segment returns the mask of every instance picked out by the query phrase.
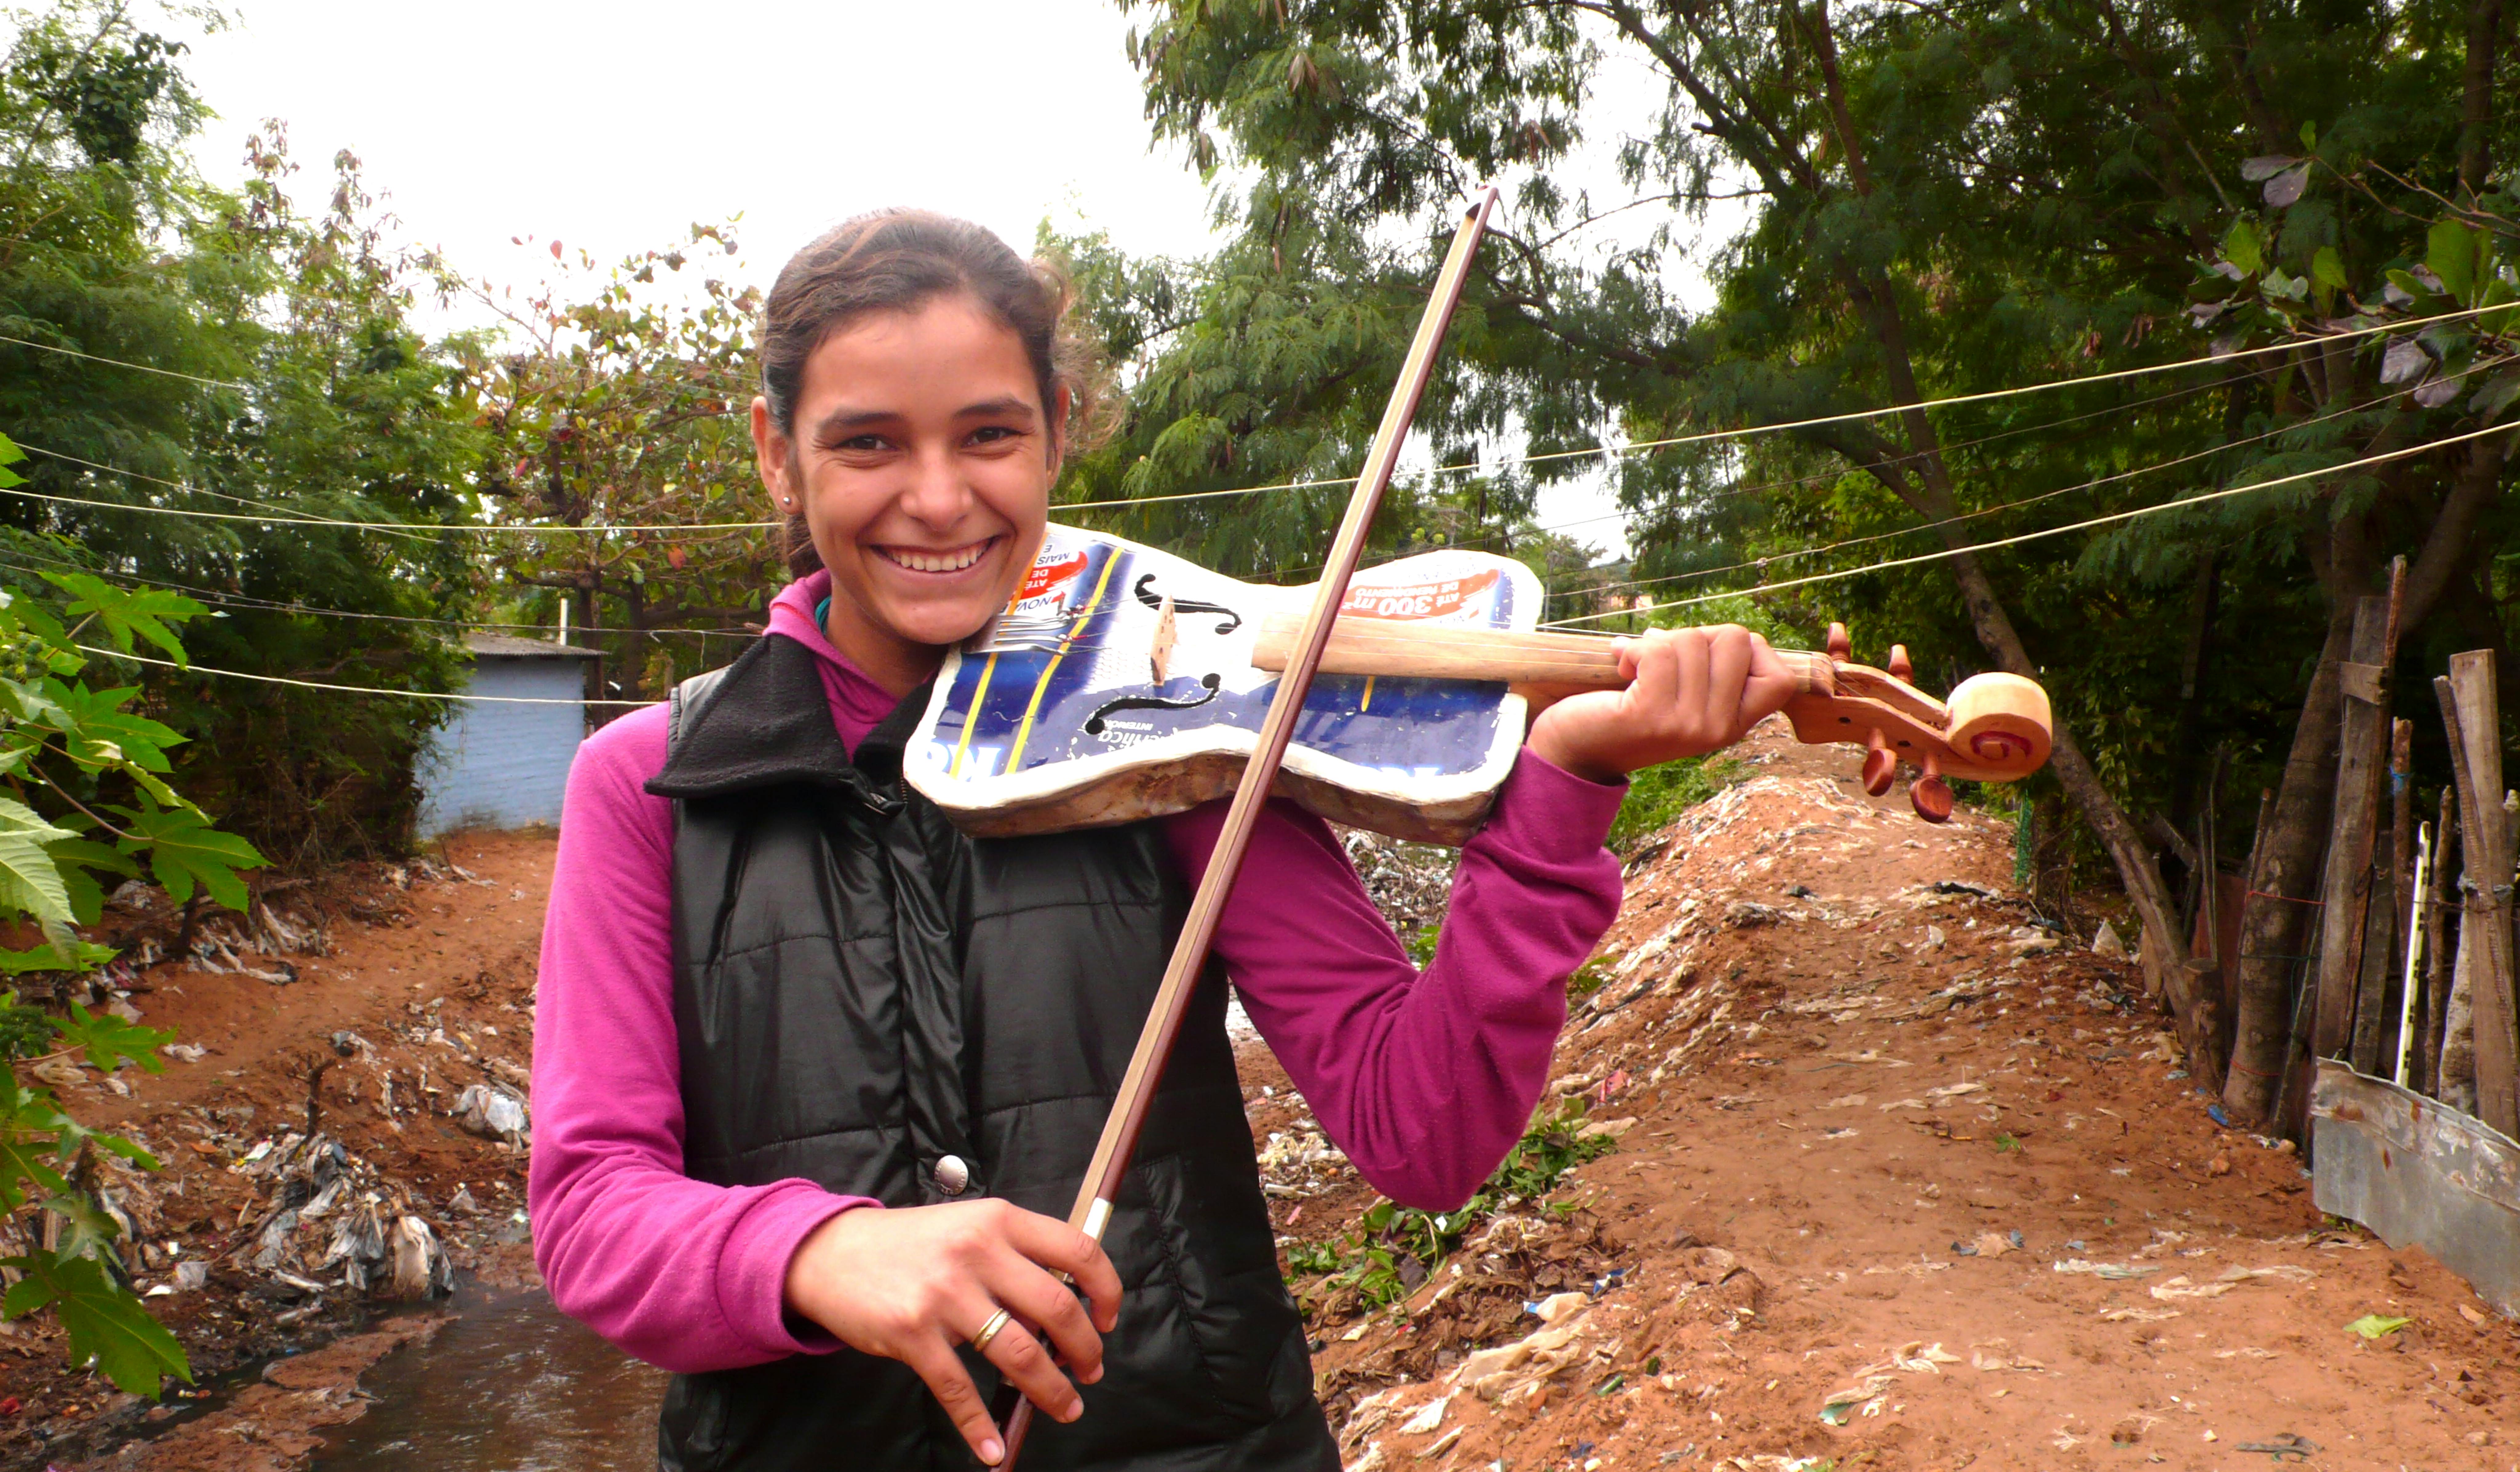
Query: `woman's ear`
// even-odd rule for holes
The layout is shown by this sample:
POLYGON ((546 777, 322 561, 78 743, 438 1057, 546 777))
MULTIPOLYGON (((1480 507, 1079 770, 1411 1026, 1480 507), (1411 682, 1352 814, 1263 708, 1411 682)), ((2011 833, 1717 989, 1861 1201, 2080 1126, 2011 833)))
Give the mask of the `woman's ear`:
POLYGON ((750 404, 750 431, 755 448, 757 472, 781 513, 791 514, 798 509, 799 488, 789 483, 793 462, 789 437, 776 425, 765 397, 755 396, 750 404))

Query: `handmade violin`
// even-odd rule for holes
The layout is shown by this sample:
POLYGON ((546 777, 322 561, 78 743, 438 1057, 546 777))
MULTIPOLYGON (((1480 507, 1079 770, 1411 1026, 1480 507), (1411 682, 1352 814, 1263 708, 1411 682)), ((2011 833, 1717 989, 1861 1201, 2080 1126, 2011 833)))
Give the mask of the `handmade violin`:
MULTIPOLYGON (((1316 588, 1247 584, 1120 538, 1055 525, 1008 609, 945 663, 905 758, 905 776, 970 833, 999 836, 1124 823, 1185 810, 1234 791, 1316 588)), ((1572 692, 1625 685, 1610 637, 1535 631, 1544 592, 1525 564, 1490 554, 1447 549, 1358 570, 1350 583, 1279 773, 1278 789, 1331 821, 1414 840, 1459 845, 1478 829, 1514 760, 1532 704, 1572 692)), ((1919 770, 1910 793, 1919 815, 1940 823, 1952 810, 1946 778, 2010 781, 2037 772, 2051 748, 2049 701, 2036 683, 2006 673, 1972 676, 1944 703, 1915 689, 1902 649, 1884 670, 1853 663, 1839 628, 1826 654, 1779 650, 1801 685, 1785 712, 1801 741, 1867 745, 1866 786, 1886 792, 1901 762, 1919 770)))

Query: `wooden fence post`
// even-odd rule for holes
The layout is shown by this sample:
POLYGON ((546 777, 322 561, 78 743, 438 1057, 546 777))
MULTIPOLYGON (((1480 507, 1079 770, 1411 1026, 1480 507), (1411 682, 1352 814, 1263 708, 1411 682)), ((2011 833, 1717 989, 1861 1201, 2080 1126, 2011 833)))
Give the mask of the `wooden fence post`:
POLYGON ((2341 674, 2343 707, 2334 816, 2322 888, 2321 925, 2309 1052, 2315 1057, 2337 1057, 2355 1041, 2356 983, 2363 961, 2363 923, 2371 895, 2371 870, 2386 763, 2388 720, 2385 708, 2389 600, 2375 597, 2358 601, 2349 653, 2341 674))
POLYGON ((2362 954, 2357 981, 2352 1059, 2357 1070, 2373 1077, 2394 1076, 2390 1060, 2397 1056, 2396 1040, 2407 920, 2406 911, 2412 842, 2408 787, 2412 722, 2390 721, 2389 763, 2385 778, 2389 802, 2389 841, 2385 853, 2375 857, 2366 893, 2362 954))
POLYGON ((2511 897, 2514 867, 2511 819, 2503 810, 2502 761, 2494 652, 2482 650, 2453 654, 2449 679, 2435 681, 2448 720, 2466 843, 2464 930, 2476 931, 2470 981, 2477 1117, 2506 1135, 2520 1135, 2520 1093, 2515 1087, 2515 1058, 2520 1043, 2514 1036, 2514 967, 2511 897))

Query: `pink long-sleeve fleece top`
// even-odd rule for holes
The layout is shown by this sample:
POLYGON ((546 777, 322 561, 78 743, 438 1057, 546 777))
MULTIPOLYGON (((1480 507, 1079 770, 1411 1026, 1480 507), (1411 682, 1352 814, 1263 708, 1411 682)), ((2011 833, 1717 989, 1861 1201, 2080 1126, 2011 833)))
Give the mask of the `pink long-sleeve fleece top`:
MULTIPOLYGON (((1214 943, 1247 1011, 1327 1131, 1368 1181, 1397 1201, 1441 1210, 1467 1197, 1520 1134, 1538 1095, 1564 1013, 1563 985, 1615 916, 1620 891, 1616 861, 1600 846, 1623 791, 1567 774, 1525 751, 1508 781, 1489 825, 1464 850, 1434 961, 1418 974, 1323 822, 1283 802, 1267 811, 1214 943)), ((537 1261, 559 1306, 627 1352, 670 1370, 698 1373, 834 1349, 834 1341, 784 1315, 785 1269, 804 1238, 835 1213, 878 1205, 794 1179, 757 1186, 723 1187, 686 1177, 670 949, 671 803, 643 790, 667 758, 667 710, 657 705, 613 722, 584 742, 569 777, 541 956, 532 1089, 534 1111, 529 1199, 537 1261)), ((836 731, 851 749, 897 702, 830 644, 812 614, 830 580, 823 572, 791 585, 774 602, 768 629, 816 652, 836 731)), ((1168 842, 1194 882, 1213 847, 1224 803, 1165 820, 1168 842)))

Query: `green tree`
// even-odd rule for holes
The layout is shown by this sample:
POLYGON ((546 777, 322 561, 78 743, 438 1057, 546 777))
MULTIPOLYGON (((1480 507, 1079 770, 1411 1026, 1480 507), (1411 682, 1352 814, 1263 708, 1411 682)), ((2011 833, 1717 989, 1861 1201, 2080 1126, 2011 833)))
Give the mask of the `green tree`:
MULTIPOLYGON (((149 872, 178 901, 200 892, 236 910, 248 903, 240 871, 263 863, 250 842, 212 827, 203 812, 166 782, 182 734, 137 710, 138 687, 91 687, 87 640, 112 655, 150 648, 181 664, 186 657, 177 628, 206 611, 199 602, 160 591, 125 588, 75 572, 51 576, 48 600, 0 592, 0 923, 34 922, 42 943, 27 951, 0 951, 0 971, 12 975, 83 973, 112 959, 112 950, 79 940, 73 926, 98 921, 104 882, 149 872)), ((127 1392, 155 1396, 165 1374, 191 1379, 182 1348, 140 1305, 118 1247, 123 1223, 99 1189, 102 1155, 154 1171, 158 1163, 132 1139, 83 1127, 66 1112, 50 1090, 22 1081, 21 1066, 66 1056, 106 1072, 133 1063, 153 1073, 164 1067, 156 1050, 173 1037, 69 1003, 61 1016, 22 1004, 14 989, 0 994, 0 1058, 11 1064, 0 1084, 0 1211, 22 1249, 0 1263, 16 1274, 0 1305, 8 1318, 50 1308, 67 1332, 73 1363, 91 1364, 127 1392)), ((0 486, 16 485, 21 451, 0 435, 0 486)))
MULTIPOLYGON (((1927 671, 1992 665, 2045 678, 2063 718, 2052 776, 2112 862, 2139 916, 2146 971, 2172 997, 2199 1074, 2220 1078, 2222 1034, 2193 975, 2153 835, 2196 806, 2219 746, 2245 777, 2286 771, 2279 833, 2323 832, 2324 787, 2273 749, 2334 740, 2316 662, 2213 660, 2218 644, 2320 644, 2394 549, 2472 548, 2426 514, 2447 452, 2396 475, 2328 478, 2123 529, 1980 553, 1975 543, 2369 454, 2348 420, 2284 411, 2283 359, 1926 411, 1924 401, 2194 357, 2204 336, 2180 330, 2197 280, 2252 190, 2277 185, 2289 284, 2330 235, 2364 271, 2402 247, 2379 239, 2409 201, 2380 174, 2480 184, 2509 128, 2492 103, 2499 7, 2487 3, 2138 4, 2112 0, 1946 6, 1462 0, 1124 0, 1154 127, 1207 170, 1236 235, 1213 261, 1169 277, 1180 315, 1137 381, 1130 465, 1154 490, 1228 467, 1250 481, 1290 463, 1283 446, 1322 446, 1315 474, 1353 461, 1353 406, 1278 385, 1387 381, 1391 333, 1473 180, 1501 180, 1510 205, 1453 341, 1455 374, 1427 408, 1438 440, 1520 432, 1539 452, 1892 410, 1717 448, 1629 458, 1620 471, 1645 578, 1700 573, 1822 543, 1879 538, 1797 572, 1937 549, 1940 561, 1780 597, 1778 611, 1809 629, 1853 606, 1880 644, 1903 638, 1927 671), (2322 169, 2364 181, 2358 198, 2302 189, 2312 140, 2322 169), (1702 266, 1713 296, 1693 306, 1677 288, 1684 263, 1702 266)), ((1260 542, 1301 513, 1260 498, 1190 505, 1208 545, 1260 542)), ((2410 434, 2440 427, 2381 396, 2371 410, 2410 434)), ((1766 582, 1754 565, 1681 591, 1766 582)), ((2445 585, 2488 588, 2472 556, 2445 585)), ((2482 474, 2479 502, 2498 502, 2499 474, 2482 474)))
MULTIPOLYGON (((447 285, 427 257, 395 248, 347 154, 337 157, 325 207, 303 211, 292 201, 286 135, 269 128, 249 144, 250 178, 235 195, 207 189, 192 172, 185 147, 204 116, 177 68, 182 47, 136 25, 123 5, 75 0, 25 20, 8 56, 0 111, 0 413, 31 455, 21 493, 0 498, 0 587, 37 588, 44 573, 70 570, 191 590, 225 615, 198 629, 196 654, 213 669, 442 691, 460 677, 460 652, 442 625, 472 612, 481 576, 466 537, 362 532, 322 522, 469 522, 482 443, 475 396, 484 362, 474 343, 426 341, 410 321, 419 293, 447 285)), ((139 676, 169 725, 200 740, 175 758, 187 786, 292 864, 396 849, 409 840, 412 759, 438 712, 432 702, 339 699, 150 668, 139 676)))
MULTIPOLYGON (((762 521, 768 504, 752 469, 748 421, 752 334, 760 293, 703 270, 739 249, 730 227, 696 225, 682 246, 643 252, 604 272, 582 251, 572 265, 560 242, 551 250, 565 272, 518 304, 485 288, 475 290, 508 321, 512 337, 489 387, 487 416, 498 449, 482 486, 500 525, 527 527, 683 526, 762 521), (688 270, 700 277, 694 296, 678 295, 688 270)), ((664 634, 703 627, 742 637, 783 580, 776 534, 758 527, 710 533, 556 531, 549 536, 501 538, 495 565, 510 586, 532 590, 518 609, 551 618, 556 600, 569 601, 571 641, 605 652, 589 669, 589 698, 661 697, 677 678, 726 660, 733 645, 664 634)))

